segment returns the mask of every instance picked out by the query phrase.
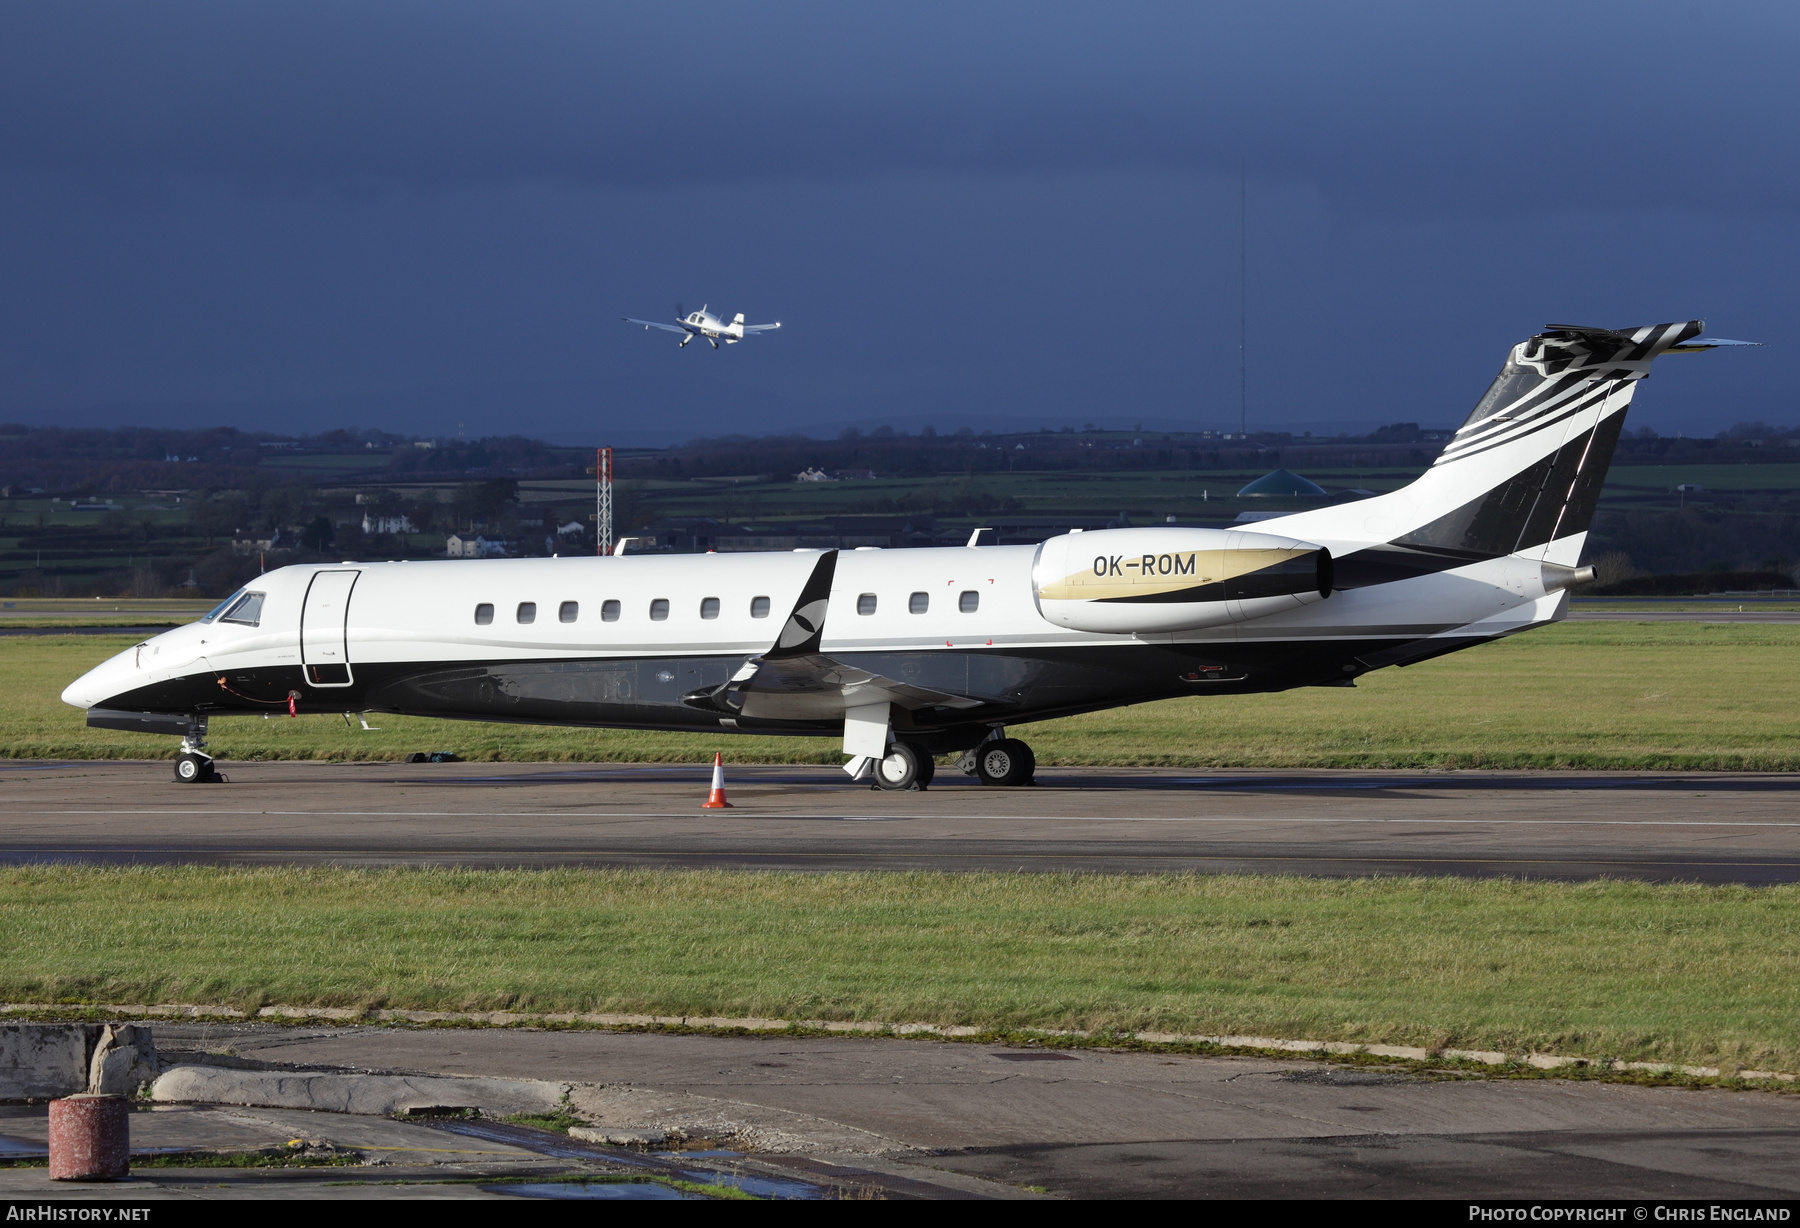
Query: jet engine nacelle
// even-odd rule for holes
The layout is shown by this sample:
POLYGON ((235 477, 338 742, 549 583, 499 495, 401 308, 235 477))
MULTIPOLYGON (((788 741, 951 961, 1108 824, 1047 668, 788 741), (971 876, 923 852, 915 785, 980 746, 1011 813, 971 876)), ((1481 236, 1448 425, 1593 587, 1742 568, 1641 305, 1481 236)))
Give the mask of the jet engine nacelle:
POLYGON ((1071 630, 1114 634, 1179 632, 1259 618, 1322 600, 1333 591, 1332 560, 1328 549, 1288 538, 1245 531, 1192 528, 1133 528, 1068 534, 1044 541, 1034 561, 1033 591, 1040 614, 1048 621, 1071 630))

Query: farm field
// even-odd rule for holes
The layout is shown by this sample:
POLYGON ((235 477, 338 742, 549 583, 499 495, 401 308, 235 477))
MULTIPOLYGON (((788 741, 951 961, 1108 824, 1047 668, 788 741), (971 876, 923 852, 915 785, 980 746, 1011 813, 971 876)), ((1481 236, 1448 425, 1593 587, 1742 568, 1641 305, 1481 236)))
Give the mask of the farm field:
POLYGON ((1698 483, 1710 491, 1734 491, 1749 490, 1790 492, 1800 488, 1800 463, 1714 465, 1702 464, 1657 465, 1615 465, 1608 472, 1606 487, 1621 490, 1633 488, 1649 488, 1662 493, 1672 492, 1678 484, 1698 483))
POLYGON ((0 869, 0 996, 9 1001, 65 1004, 155 1002, 460 1010, 569 1011, 960 1024, 993 1029, 1147 1029, 1549 1053, 1752 1069, 1800 1070, 1800 889, 1454 879, 687 871, 505 871, 46 867, 0 869))
MULTIPOLYGON (((1389 669, 1365 676, 1355 688, 1309 688, 1281 694, 1184 698, 1013 728, 1047 765, 1095 765, 1688 769, 1800 771, 1800 625, 1615 622, 1564 623, 1403 669, 1389 669)), ((699 762, 720 751, 732 762, 841 762, 837 740, 553 728, 372 716, 368 733, 331 714, 288 719, 220 718, 213 723, 210 748, 223 759, 397 759, 416 751, 447 750, 469 760, 699 762)), ((0 755, 17 758, 154 758, 174 755, 174 739, 85 728, 81 712, 59 702, 61 689, 90 666, 135 642, 129 636, 0 636, 0 673, 10 684, 0 702, 0 755)))

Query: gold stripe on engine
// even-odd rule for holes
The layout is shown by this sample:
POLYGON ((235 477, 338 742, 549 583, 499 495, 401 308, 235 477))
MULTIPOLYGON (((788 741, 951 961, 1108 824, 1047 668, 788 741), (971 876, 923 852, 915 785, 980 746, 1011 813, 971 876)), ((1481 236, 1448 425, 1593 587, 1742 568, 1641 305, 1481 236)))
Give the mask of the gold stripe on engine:
POLYGON ((1096 600, 1153 595, 1215 583, 1268 568, 1309 553, 1312 548, 1282 549, 1281 548, 1166 552, 1153 554, 1096 556, 1090 566, 1039 588, 1039 598, 1050 600, 1096 600))

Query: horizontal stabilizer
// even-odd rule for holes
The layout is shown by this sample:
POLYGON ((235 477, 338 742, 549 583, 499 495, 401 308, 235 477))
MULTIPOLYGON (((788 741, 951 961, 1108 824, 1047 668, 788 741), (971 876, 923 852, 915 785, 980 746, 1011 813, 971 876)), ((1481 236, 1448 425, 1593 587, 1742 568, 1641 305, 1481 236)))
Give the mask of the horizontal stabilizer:
POLYGON ((1761 347, 1764 343, 1718 338, 1708 338, 1704 337, 1670 347, 1667 353, 1679 353, 1700 352, 1714 348, 1727 347, 1761 347))

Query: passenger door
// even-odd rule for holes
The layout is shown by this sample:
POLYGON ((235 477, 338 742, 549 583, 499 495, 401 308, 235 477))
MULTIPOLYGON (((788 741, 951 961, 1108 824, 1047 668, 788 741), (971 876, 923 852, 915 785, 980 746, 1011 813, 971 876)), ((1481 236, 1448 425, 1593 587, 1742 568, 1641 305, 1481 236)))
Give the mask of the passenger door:
POLYGON ((347 648, 347 612, 352 590, 361 572, 354 570, 332 570, 316 572, 309 585, 303 605, 301 624, 301 652, 304 676, 309 685, 316 687, 349 686, 353 681, 347 648))

